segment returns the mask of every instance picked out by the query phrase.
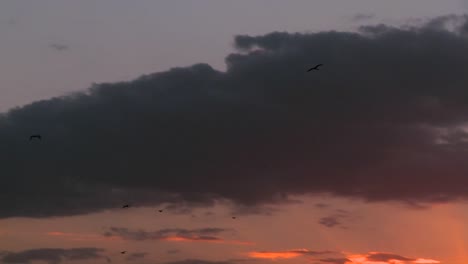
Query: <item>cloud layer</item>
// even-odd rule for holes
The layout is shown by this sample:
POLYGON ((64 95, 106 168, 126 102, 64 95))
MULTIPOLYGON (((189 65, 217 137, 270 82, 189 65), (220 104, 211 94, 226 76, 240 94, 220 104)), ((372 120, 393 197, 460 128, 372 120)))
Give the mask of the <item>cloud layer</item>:
POLYGON ((329 193, 337 196, 359 198, 369 201, 444 202, 468 197, 467 132, 465 126, 468 120, 468 28, 467 17, 448 16, 434 19, 420 27, 395 28, 383 25, 361 27, 360 32, 323 32, 307 34, 276 32, 261 36, 236 36, 234 45, 239 51, 226 57, 228 72, 219 72, 204 63, 143 76, 134 81, 94 85, 87 92, 37 102, 4 114, 0 119, 0 157, 2 161, 2 183, 0 187, 0 217, 41 217, 82 214, 120 207, 124 202, 139 205, 155 205, 167 202, 185 202, 208 205, 219 199, 227 199, 245 207, 285 201, 289 195, 329 193), (305 73, 307 68, 318 63, 325 64, 320 71, 305 73), (29 135, 38 133, 43 136, 42 141, 28 141, 29 135), (448 24, 456 24, 456 29, 446 30, 448 24))
POLYGON ((413 263, 430 264, 441 263, 437 260, 420 258, 409 258, 397 254, 381 252, 370 252, 366 254, 346 254, 342 252, 326 251, 312 251, 305 249, 292 249, 294 250, 278 251, 268 251, 248 252, 248 257, 255 259, 266 259, 270 260, 287 259, 292 259, 300 257, 306 257, 314 263, 350 264, 408 264, 413 263))
POLYGON ((173 236, 190 239, 218 239, 212 235, 217 235, 227 230, 218 228, 210 228, 196 229, 192 230, 176 228, 172 229, 164 229, 157 231, 153 232, 149 232, 141 230, 137 231, 132 231, 126 228, 111 227, 110 230, 104 233, 105 236, 115 236, 115 235, 123 237, 125 239, 137 240, 141 240, 164 239, 173 236))
POLYGON ((253 243, 233 240, 227 240, 219 236, 226 233, 235 231, 230 229, 214 228, 186 229, 177 228, 163 229, 157 231, 133 230, 127 228, 117 227, 112 227, 102 235, 106 236, 104 237, 120 238, 127 240, 143 241, 144 240, 160 240, 182 242, 200 242, 221 243, 232 244, 249 245, 253 243))
POLYGON ((18 263, 24 264, 25 263, 29 263, 37 261, 43 261, 50 264, 56 264, 61 263, 64 261, 74 261, 95 260, 104 259, 108 262, 110 262, 109 258, 103 255, 102 256, 103 249, 93 248, 73 248, 69 249, 55 248, 43 248, 39 249, 32 249, 19 252, 8 252, 0 255, 1 263, 11 264, 18 263))

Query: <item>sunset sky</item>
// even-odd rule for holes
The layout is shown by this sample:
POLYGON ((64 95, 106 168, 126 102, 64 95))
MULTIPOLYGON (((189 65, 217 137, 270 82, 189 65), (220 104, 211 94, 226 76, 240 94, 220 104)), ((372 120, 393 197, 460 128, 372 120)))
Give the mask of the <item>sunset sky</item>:
POLYGON ((6 0, 0 2, 0 216, 0 264, 72 264, 77 263, 192 264, 468 264, 468 44, 468 1, 464 0, 166 0, 6 0), (305 72, 319 63, 324 64, 319 71, 305 72), (33 134, 41 134, 42 140, 28 140, 33 134))

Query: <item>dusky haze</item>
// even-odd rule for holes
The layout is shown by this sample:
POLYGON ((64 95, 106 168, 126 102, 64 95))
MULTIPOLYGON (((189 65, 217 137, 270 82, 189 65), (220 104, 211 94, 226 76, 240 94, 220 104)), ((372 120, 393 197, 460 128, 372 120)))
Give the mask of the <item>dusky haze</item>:
POLYGON ((232 1, 72 0, 18 0, 0 2, 0 130, 0 264, 138 263, 177 264, 330 264, 466 264, 468 260, 468 177, 467 149, 468 127, 468 6, 466 1, 414 0, 232 1), (318 63, 324 64, 319 71, 305 72, 318 63), (36 133, 43 139, 27 140, 36 133))

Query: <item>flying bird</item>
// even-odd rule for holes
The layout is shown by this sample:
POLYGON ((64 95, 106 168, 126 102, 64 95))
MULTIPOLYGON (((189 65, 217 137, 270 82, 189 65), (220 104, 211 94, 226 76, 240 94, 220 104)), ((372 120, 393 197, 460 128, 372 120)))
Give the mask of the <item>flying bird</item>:
POLYGON ((317 66, 311 68, 308 70, 306 71, 309 72, 313 70, 319 70, 319 67, 322 66, 323 66, 323 64, 320 64, 316 65, 317 66))
POLYGON ((29 140, 31 140, 35 138, 39 139, 40 141, 41 139, 41 135, 37 134, 38 135, 31 135, 29 138, 29 140))
POLYGON ((236 219, 236 217, 234 216, 232 216, 232 219, 236 219))
POLYGON ((125 254, 126 252, 127 251, 122 251, 121 254, 125 254))
POLYGON ((160 208, 159 212, 163 212, 162 208, 161 210, 160 208))
POLYGON ((131 206, 127 204, 127 205, 122 206, 122 208, 129 208, 131 206))

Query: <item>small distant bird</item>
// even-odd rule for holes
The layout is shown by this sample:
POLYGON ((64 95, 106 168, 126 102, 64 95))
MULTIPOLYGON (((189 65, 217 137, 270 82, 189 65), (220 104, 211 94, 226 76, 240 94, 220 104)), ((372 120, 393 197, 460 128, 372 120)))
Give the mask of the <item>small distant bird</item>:
POLYGON ((161 209, 157 211, 162 212, 164 211, 161 209))
POLYGON ((126 252, 127 251, 122 251, 121 254, 125 254, 126 252))
POLYGON ((234 216, 232 216, 232 219, 236 219, 236 217, 234 216))
POLYGON ((40 141, 41 139, 41 135, 37 134, 35 135, 31 135, 29 138, 29 140, 31 140, 35 138, 39 139, 40 141))
POLYGON ((309 72, 313 70, 319 70, 319 67, 322 66, 323 66, 323 64, 320 64, 316 65, 317 66, 311 68, 308 70, 306 71, 309 72))
POLYGON ((129 208, 131 206, 127 204, 127 205, 122 206, 122 208, 129 208))

